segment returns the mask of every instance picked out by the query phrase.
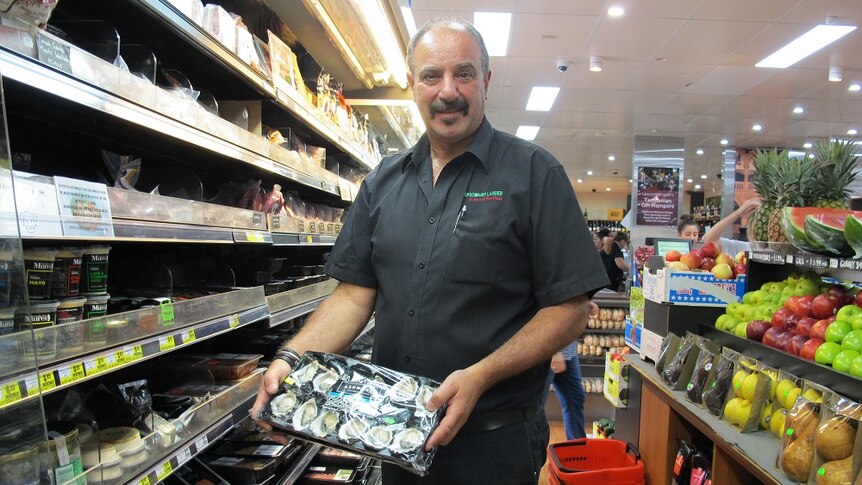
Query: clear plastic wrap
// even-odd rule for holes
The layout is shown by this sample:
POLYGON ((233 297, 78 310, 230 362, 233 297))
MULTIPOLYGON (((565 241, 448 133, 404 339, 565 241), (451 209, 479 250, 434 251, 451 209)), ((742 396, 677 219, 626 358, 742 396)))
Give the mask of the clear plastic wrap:
POLYGON ((442 418, 444 410, 429 411, 425 405, 440 383, 421 377, 402 373, 342 356, 316 352, 306 352, 270 403, 258 414, 258 418, 301 438, 352 451, 396 464, 414 473, 425 476, 437 450, 426 451, 423 445, 442 418))

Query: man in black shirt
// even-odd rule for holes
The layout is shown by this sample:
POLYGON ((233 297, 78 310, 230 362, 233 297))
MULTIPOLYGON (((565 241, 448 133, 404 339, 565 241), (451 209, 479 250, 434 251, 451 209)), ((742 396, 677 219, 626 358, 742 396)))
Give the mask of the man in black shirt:
MULTIPOLYGON (((535 483, 544 460, 548 437, 547 421, 538 406, 551 356, 584 331, 589 296, 608 282, 595 253, 570 182, 562 166, 550 153, 531 143, 493 129, 483 114, 491 74, 487 52, 478 32, 468 23, 446 21, 425 25, 411 40, 408 53, 409 82, 428 131, 413 148, 386 158, 366 178, 327 263, 326 272, 341 283, 287 345, 298 353, 308 350, 342 352, 376 311, 373 362, 401 371, 426 376, 443 382, 428 404, 433 410, 447 403, 446 415, 425 445, 427 449, 440 445, 428 477, 419 478, 391 465, 384 465, 384 484, 535 483)), ((291 368, 286 361, 275 360, 266 374, 254 409, 263 407, 291 368)))
POLYGON ((624 232, 619 232, 614 236, 613 240, 608 247, 604 248, 600 252, 610 283, 607 288, 613 291, 618 291, 623 282, 624 274, 629 269, 621 249, 626 247, 628 243, 628 234, 624 232))

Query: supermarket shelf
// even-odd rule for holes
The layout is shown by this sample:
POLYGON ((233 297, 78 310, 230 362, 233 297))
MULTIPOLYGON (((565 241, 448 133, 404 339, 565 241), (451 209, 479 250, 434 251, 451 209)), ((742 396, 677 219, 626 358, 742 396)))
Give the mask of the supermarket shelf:
POLYGON ((272 233, 273 246, 332 246, 335 242, 338 236, 331 236, 315 234, 301 233, 272 233))
POLYGON ((337 285, 336 280, 330 280, 304 287, 280 293, 266 297, 266 301, 270 311, 269 327, 272 328, 290 320, 312 312, 328 295, 332 293, 337 285))
POLYGON ((586 334, 602 334, 621 335, 625 335, 625 328, 617 329, 604 329, 590 328, 586 328, 583 333, 586 334))
POLYGON ((298 482, 305 472, 308 466, 317 454, 323 447, 322 445, 309 443, 308 447, 304 452, 294 463, 290 471, 279 480, 274 483, 277 485, 292 485, 298 482))
POLYGON ((600 366, 604 367, 605 363, 605 358, 604 354, 600 356, 594 356, 580 355, 578 356, 579 360, 579 364, 583 366, 600 366))
POLYGON ((778 252, 764 251, 749 251, 749 260, 769 264, 783 265, 787 264, 812 269, 841 269, 857 271, 862 271, 862 259, 854 259, 802 254, 787 254, 778 252))
POLYGON ((626 360, 643 376, 646 385, 651 385, 663 396, 663 400, 676 412, 693 425, 730 456, 739 458, 738 463, 751 473, 762 483, 792 484, 774 464, 778 453, 779 443, 769 432, 762 430, 751 433, 740 433, 737 428, 711 414, 685 399, 683 391, 671 391, 661 383, 653 365, 645 362, 638 357, 631 357, 626 360))
POLYGON ((629 295, 623 293, 619 293, 603 289, 595 294, 591 300, 601 308, 629 308, 629 295))
MULTIPOLYGON (((162 481, 185 463, 208 447, 210 443, 222 437, 237 423, 247 417, 263 375, 263 370, 259 369, 235 385, 212 398, 198 405, 191 420, 187 427, 192 437, 176 443, 136 470, 125 474, 134 478, 125 483, 144 485, 149 484, 153 485, 162 481)), ((156 437, 151 435, 147 440, 149 445, 156 437)))

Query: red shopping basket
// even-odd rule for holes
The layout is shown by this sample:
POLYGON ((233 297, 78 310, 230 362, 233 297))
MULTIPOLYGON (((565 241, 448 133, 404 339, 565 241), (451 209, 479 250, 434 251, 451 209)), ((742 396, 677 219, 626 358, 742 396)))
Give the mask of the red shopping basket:
POLYGON ((644 464, 637 449, 633 444, 611 439, 593 439, 585 438, 552 444, 548 448, 548 468, 550 483, 554 485, 602 484, 615 485, 644 485, 644 464))

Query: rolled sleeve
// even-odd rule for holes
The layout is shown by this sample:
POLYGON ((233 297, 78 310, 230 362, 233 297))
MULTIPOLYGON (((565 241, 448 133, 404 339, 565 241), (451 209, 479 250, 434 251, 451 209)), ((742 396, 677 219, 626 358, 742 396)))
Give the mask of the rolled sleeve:
POLYGON ((568 177, 562 166, 552 166, 535 180, 531 189, 531 219, 529 245, 529 253, 535 297, 540 307, 554 306, 584 293, 589 297, 608 283, 608 278, 597 252, 568 177))
POLYGON ((371 262, 371 233, 369 211, 369 192, 367 181, 363 181, 358 196, 348 213, 347 218, 327 261, 325 269, 326 274, 340 281, 370 288, 377 288, 378 284, 371 262))

